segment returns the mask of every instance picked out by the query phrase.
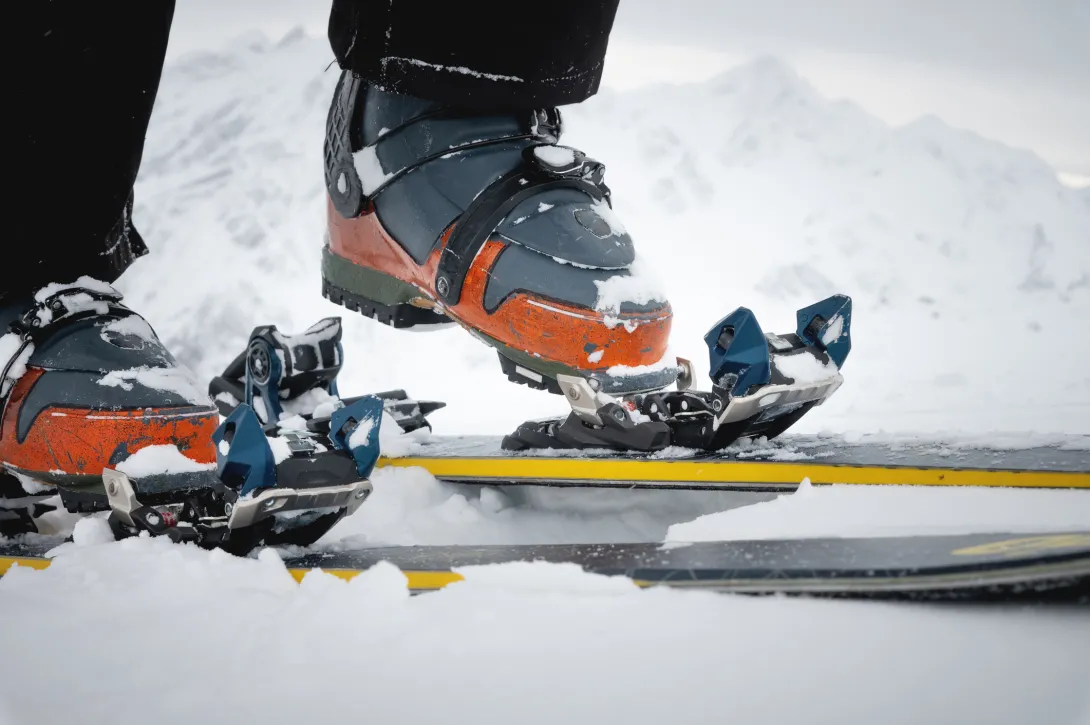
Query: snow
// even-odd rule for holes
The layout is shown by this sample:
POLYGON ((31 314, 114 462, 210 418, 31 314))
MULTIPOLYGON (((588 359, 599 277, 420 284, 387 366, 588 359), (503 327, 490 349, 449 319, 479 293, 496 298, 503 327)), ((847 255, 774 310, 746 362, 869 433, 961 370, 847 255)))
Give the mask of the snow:
POLYGON ((630 266, 626 273, 612 276, 603 281, 595 281, 598 293, 594 308, 601 312, 620 314, 621 306, 625 303, 644 305, 656 302, 662 302, 668 299, 660 280, 650 269, 649 265, 637 257, 630 266))
MULTIPOLYGON (((76 291, 63 296, 67 316, 89 311, 102 315, 108 314, 109 304, 93 297, 85 292, 76 291)), ((35 316, 43 327, 54 321, 54 311, 46 306, 36 309, 35 316)), ((68 289, 71 285, 64 285, 63 289, 68 289)), ((42 292, 38 292, 35 297, 40 297, 42 292)), ((60 285, 49 285, 60 287, 60 285)))
POLYGON ((224 391, 219 393, 214 397, 214 401, 222 402, 230 406, 237 406, 241 403, 235 396, 228 392, 224 391))
POLYGON ((84 289, 104 294, 111 295, 117 294, 117 289, 107 283, 89 276, 83 275, 73 282, 69 283, 51 283, 42 288, 35 293, 34 299, 40 303, 61 292, 74 289, 84 289))
POLYGON ((673 368, 677 368, 676 357, 671 356, 668 350, 666 355, 656 363, 637 366, 624 366, 618 365, 609 367, 606 372, 608 376, 615 377, 640 376, 673 368))
POLYGON ((365 146, 353 154, 354 167, 360 179, 364 194, 372 194, 386 183, 393 175, 384 171, 377 155, 377 149, 373 146, 365 146))
POLYGON ((421 468, 376 468, 370 479, 375 491, 354 515, 342 521, 319 542, 319 547, 346 548, 389 545, 606 543, 663 540, 669 526, 755 500, 753 496, 716 492, 696 492, 691 496, 677 496, 668 491, 574 490, 534 486, 510 489, 441 483, 421 468))
POLYGON ((666 541, 703 541, 814 537, 896 536, 922 534, 1059 532, 1086 529, 1090 521, 1090 496, 1079 490, 1047 490, 1037 491, 959 487, 934 491, 915 490, 911 487, 834 485, 813 487, 808 481, 795 492, 744 508, 710 514, 669 527, 666 541))
POLYGON ((601 361, 601 360, 604 355, 605 349, 601 348, 587 355, 587 361, 592 364, 595 364, 601 361))
POLYGON ((270 437, 267 439, 271 450, 273 454, 274 462, 278 464, 292 457, 293 454, 288 441, 284 438, 278 436, 276 437, 270 437))
POLYGON ((303 431, 307 430, 307 420, 300 415, 286 413, 281 413, 278 423, 279 430, 282 432, 293 431, 303 431))
POLYGON ((150 325, 137 315, 128 315, 121 318, 112 320, 101 326, 100 335, 105 342, 113 342, 110 333, 117 336, 133 336, 149 343, 158 343, 158 339, 150 325))
POLYGON ((53 486, 44 484, 24 474, 15 471, 5 470, 9 475, 13 475, 19 482, 24 492, 31 496, 46 493, 54 490, 53 486))
POLYGON ((115 540, 114 535, 106 519, 101 515, 94 515, 83 518, 76 522, 72 532, 72 540, 75 545, 80 547, 111 543, 115 540))
POLYGON ((0 370, 6 369, 6 373, 0 383, 0 398, 5 397, 18 380, 26 373, 26 365, 35 348, 33 343, 28 343, 25 348, 20 349, 24 342, 21 335, 11 332, 0 336, 0 370))
POLYGON ((773 363, 781 374, 791 379, 797 384, 806 384, 826 380, 836 375, 838 371, 836 365, 832 361, 824 362, 808 352, 794 354, 773 356, 773 363))
POLYGON ((844 332, 844 318, 839 314, 834 316, 832 320, 828 322, 828 327, 821 337, 822 344, 829 345, 841 338, 844 332))
POLYGON ((533 150, 534 156, 549 166, 556 167, 565 167, 574 164, 575 160, 575 155, 574 150, 568 147, 551 145, 535 146, 533 150))
POLYGON ((381 59, 380 63, 385 66, 391 62, 408 64, 421 67, 496 81, 524 82, 522 78, 510 75, 495 74, 477 71, 463 66, 450 66, 426 62, 418 59, 393 56, 388 56, 381 59))
POLYGON ((216 470, 216 463, 200 463, 184 455, 176 446, 167 444, 145 446, 115 466, 116 470, 132 478, 138 478, 150 475, 168 473, 180 473, 216 470))
POLYGON ((252 407, 260 422, 264 423, 268 422, 269 415, 262 396, 254 394, 252 398, 252 407))
POLYGON ((620 217, 615 213, 610 205, 603 201, 596 201, 592 203, 592 207, 596 214, 604 220, 610 228, 612 234, 617 235, 628 234, 627 229, 621 221, 620 217))
POLYGON ((349 447, 353 448, 367 445, 370 434, 375 424, 373 420, 364 420, 360 421, 349 437, 348 442, 349 447))
POLYGON ((454 568, 453 571, 483 590, 530 592, 557 595, 572 594, 596 596, 605 596, 629 594, 639 590, 637 586, 630 578, 622 576, 609 576, 585 572, 580 566, 570 563, 547 564, 543 566, 541 562, 521 561, 488 566, 471 566, 454 568))
POLYGON ((126 390, 132 390, 134 381, 148 388, 178 394, 186 401, 195 405, 210 405, 210 399, 206 392, 197 384, 191 372, 183 368, 172 367, 164 368, 143 366, 136 368, 109 372, 96 382, 100 385, 111 387, 120 387, 126 390))
POLYGON ((423 443, 427 442, 430 437, 430 431, 426 428, 422 428, 409 432, 403 431, 392 416, 384 410, 379 431, 379 442, 381 455, 387 458, 395 458, 404 457, 419 452, 423 443))
POLYGON ((193 709, 163 703, 202 703, 202 717, 213 721, 357 723, 365 709, 369 723, 467 722, 519 723, 723 723, 873 723, 877 711, 884 723, 1078 723, 1085 710, 1085 653, 1090 647, 1090 626, 1083 612, 1018 608, 969 609, 717 595, 692 591, 644 590, 561 566, 533 563, 462 572, 466 579, 434 594, 410 597, 403 578, 388 564, 347 582, 315 572, 296 585, 272 551, 250 560, 152 539, 132 539, 117 545, 71 547, 45 572, 16 567, 0 581, 0 601, 20 625, 0 628, 0 648, 5 654, 2 707, 10 721, 109 723, 144 720, 150 712, 161 725, 192 724, 193 709), (148 647, 171 632, 184 634, 184 646, 148 647), (123 708, 114 694, 119 676, 126 682, 123 708), (538 589, 533 582, 547 579, 559 589, 538 589))
POLYGON ((339 398, 332 395, 326 390, 322 388, 313 388, 289 400, 280 400, 282 409, 288 414, 309 415, 316 417, 323 417, 316 413, 321 406, 322 411, 335 409, 340 403, 339 398))

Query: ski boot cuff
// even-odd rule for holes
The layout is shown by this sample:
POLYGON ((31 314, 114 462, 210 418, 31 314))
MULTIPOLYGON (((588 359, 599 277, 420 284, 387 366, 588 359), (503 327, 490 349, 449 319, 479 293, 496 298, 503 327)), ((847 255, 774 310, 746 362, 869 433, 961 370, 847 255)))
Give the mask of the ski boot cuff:
POLYGON ((84 276, 71 283, 65 284, 52 283, 38 290, 7 325, 8 331, 0 337, 0 399, 5 398, 18 380, 25 374, 27 363, 34 351, 35 345, 54 332, 60 325, 89 316, 104 315, 112 311, 123 314, 136 314, 121 304, 122 294, 110 285, 94 278, 84 276))

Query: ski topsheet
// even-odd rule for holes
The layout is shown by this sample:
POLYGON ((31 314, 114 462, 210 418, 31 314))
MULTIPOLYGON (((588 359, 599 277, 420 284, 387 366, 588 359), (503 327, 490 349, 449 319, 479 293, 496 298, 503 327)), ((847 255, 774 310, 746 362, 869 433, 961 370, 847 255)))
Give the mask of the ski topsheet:
POLYGON ((1015 450, 944 446, 910 440, 854 443, 813 436, 785 436, 762 447, 753 446, 714 453, 683 449, 669 449, 654 454, 578 451, 542 451, 512 452, 501 449, 498 436, 436 437, 411 449, 406 456, 380 459, 379 466, 422 467, 443 481, 492 485, 539 485, 594 487, 707 489, 741 491, 794 491, 805 477, 815 484, 853 484, 935 486, 971 486, 1090 489, 1090 439, 1079 445, 1026 447, 1015 450))
MULTIPOLYGON (((736 541, 669 544, 664 543, 519 546, 414 546, 317 553, 285 558, 285 565, 297 580, 316 568, 347 579, 386 560, 402 570, 413 592, 437 590, 473 575, 464 568, 526 560, 576 564, 591 573, 628 577, 641 587, 666 586, 752 594, 801 594, 844 597, 931 600, 1090 602, 1090 531, 1040 534, 976 534, 929 536, 736 541)), ((44 569, 49 547, 0 542, 0 574, 15 564, 44 569)))

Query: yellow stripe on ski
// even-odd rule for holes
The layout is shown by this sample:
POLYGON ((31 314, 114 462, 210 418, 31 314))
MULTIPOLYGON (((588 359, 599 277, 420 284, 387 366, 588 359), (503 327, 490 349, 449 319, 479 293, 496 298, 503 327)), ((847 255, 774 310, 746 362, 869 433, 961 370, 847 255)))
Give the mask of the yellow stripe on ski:
POLYGON ((679 461, 525 457, 514 458, 482 457, 476 458, 406 457, 380 460, 379 467, 421 467, 441 480, 475 482, 564 484, 575 485, 584 482, 622 486, 627 483, 685 487, 696 483, 708 488, 793 487, 805 478, 818 485, 835 484, 1090 489, 1090 472, 938 468, 808 463, 683 460, 679 461))
POLYGON ((48 567, 50 563, 49 559, 34 557, 0 557, 0 577, 8 572, 10 568, 17 565, 23 567, 27 567, 38 570, 42 570, 48 567))

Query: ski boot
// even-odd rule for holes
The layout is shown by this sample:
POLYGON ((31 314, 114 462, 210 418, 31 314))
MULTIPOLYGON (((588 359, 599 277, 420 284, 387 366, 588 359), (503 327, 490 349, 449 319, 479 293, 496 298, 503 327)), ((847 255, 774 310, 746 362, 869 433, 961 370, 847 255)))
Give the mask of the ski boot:
POLYGON ((603 165, 576 149, 558 145, 563 123, 557 108, 493 115, 472 113, 369 86, 348 71, 341 75, 327 120, 325 169, 328 197, 328 231, 323 256, 323 294, 332 301, 393 326, 429 328, 455 322, 498 351, 502 369, 510 380, 560 394, 560 376, 580 376, 605 393, 622 394, 663 389, 674 382, 681 371, 664 357, 672 320, 670 304, 639 289, 631 301, 622 292, 639 287, 633 242, 613 212, 603 165))
POLYGON ((340 398, 337 380, 343 361, 340 317, 330 317, 319 321, 302 333, 292 336, 285 335, 272 325, 259 326, 253 330, 246 347, 209 386, 209 392, 222 415, 231 417, 242 406, 252 409, 264 432, 275 441, 288 440, 293 446, 306 445, 298 440, 327 436, 339 412, 366 398, 378 399, 382 412, 390 415, 404 433, 431 428, 427 415, 446 406, 440 401, 414 401, 402 390, 387 391, 361 397, 340 398))
MULTIPOLYGON (((33 294, 5 299, 0 308, 0 362, 2 366, 0 444, 4 497, 10 503, 14 480, 24 492, 20 517, 26 531, 34 529, 30 507, 59 493, 69 511, 90 511, 108 508, 102 482, 104 468, 144 461, 169 447, 174 462, 188 471, 180 487, 188 489, 190 473, 203 468, 214 469, 216 459, 212 436, 220 421, 215 408, 185 370, 179 368, 146 321, 121 303, 121 294, 105 283, 84 276, 72 284, 52 284, 33 294)), ((5 534, 15 529, 9 509, 5 534)))
POLYGON ((377 457, 381 403, 376 399, 362 400, 341 410, 327 437, 330 456, 317 446, 271 448, 253 412, 244 410, 221 424, 217 408, 186 371, 179 367, 145 320, 123 305, 121 294, 107 284, 84 276, 72 284, 52 284, 34 294, 3 301, 0 322, 8 332, 0 338, 2 418, 0 422, 0 535, 9 536, 35 532, 34 517, 42 511, 43 500, 57 495, 68 512, 108 511, 110 525, 117 539, 144 532, 243 554, 259 544, 311 544, 345 514, 355 510, 371 490, 367 477, 377 457))
POLYGON ((797 332, 784 335, 763 332, 751 310, 739 308, 716 323, 704 337, 709 352, 711 392, 689 390, 694 377, 692 363, 680 358, 678 364, 682 371, 675 390, 615 398, 596 389, 583 377, 561 376, 557 379, 572 409, 567 418, 526 422, 501 442, 504 450, 539 448, 572 449, 602 448, 651 452, 674 446, 718 451, 741 438, 765 437, 770 440, 784 432, 810 410, 828 399, 844 382, 840 371, 850 351, 851 299, 838 294, 797 311, 797 332))

